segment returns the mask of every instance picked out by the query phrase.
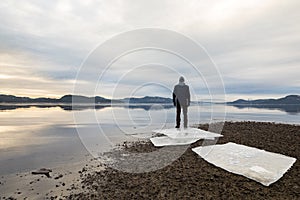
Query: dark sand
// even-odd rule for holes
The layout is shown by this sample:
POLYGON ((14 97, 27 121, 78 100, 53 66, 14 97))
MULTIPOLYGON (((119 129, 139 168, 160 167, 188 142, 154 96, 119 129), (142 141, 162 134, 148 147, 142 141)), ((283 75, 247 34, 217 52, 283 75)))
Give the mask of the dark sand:
MULTIPOLYGON (((116 170, 108 166, 105 170, 99 171, 88 170, 81 173, 81 181, 77 185, 85 190, 76 194, 75 190, 71 195, 63 198, 72 199, 300 199, 300 166, 299 162, 300 152, 300 126, 283 124, 256 122, 226 122, 222 132, 224 137, 218 140, 218 144, 233 142, 266 150, 272 152, 279 153, 296 158, 297 160, 290 170, 278 181, 267 187, 245 177, 227 172, 210 164, 191 151, 192 147, 201 146, 202 140, 190 146, 184 154, 170 165, 156 171, 145 173, 128 173, 116 170)), ((125 142, 123 152, 148 152, 157 150, 150 142, 142 142, 129 145, 125 142)), ((207 130, 208 124, 198 126, 207 130)))

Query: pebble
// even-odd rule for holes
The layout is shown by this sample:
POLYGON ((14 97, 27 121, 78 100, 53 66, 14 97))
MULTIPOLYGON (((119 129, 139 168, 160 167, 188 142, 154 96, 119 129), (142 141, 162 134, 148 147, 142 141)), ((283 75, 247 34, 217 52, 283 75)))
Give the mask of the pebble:
POLYGON ((60 175, 54 178, 54 179, 58 180, 57 179, 64 177, 63 176, 61 173, 60 175))

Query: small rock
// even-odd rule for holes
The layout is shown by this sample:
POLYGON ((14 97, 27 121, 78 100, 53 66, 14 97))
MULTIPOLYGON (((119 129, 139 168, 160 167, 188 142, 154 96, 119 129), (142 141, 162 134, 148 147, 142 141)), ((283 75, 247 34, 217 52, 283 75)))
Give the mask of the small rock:
POLYGON ((49 179, 50 177, 50 172, 52 172, 52 170, 50 169, 42 168, 39 170, 31 172, 33 175, 46 175, 49 179))
POLYGON ((64 177, 63 176, 61 173, 60 175, 54 178, 54 179, 58 180, 57 179, 64 177))

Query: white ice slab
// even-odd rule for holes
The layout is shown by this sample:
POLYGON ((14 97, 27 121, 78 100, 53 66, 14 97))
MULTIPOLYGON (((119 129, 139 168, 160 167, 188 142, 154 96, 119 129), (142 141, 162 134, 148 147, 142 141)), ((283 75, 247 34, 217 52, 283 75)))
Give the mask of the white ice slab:
POLYGON ((183 129, 169 128, 171 129, 167 129, 153 130, 153 132, 163 134, 171 138, 176 139, 188 139, 186 138, 195 139, 210 139, 218 137, 222 137, 222 135, 220 134, 215 133, 211 132, 196 128, 189 128, 183 129))
POLYGON ((192 150, 203 158, 210 163, 216 166, 236 174, 242 175, 246 177, 254 180, 266 186, 268 186, 273 183, 280 179, 293 164, 297 159, 280 154, 269 152, 255 148, 237 144, 229 142, 229 143, 220 145, 206 146, 193 148, 192 150))
POLYGON ((150 139, 154 146, 158 147, 165 146, 184 145, 186 145, 191 144, 195 142, 200 139, 194 138, 185 138, 175 139, 165 136, 161 136, 163 137, 158 137, 150 138, 150 139))

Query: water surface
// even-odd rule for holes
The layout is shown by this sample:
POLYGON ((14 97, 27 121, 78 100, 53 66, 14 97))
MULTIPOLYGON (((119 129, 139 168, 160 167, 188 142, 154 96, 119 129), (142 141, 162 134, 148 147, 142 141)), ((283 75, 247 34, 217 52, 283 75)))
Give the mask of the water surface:
MULTIPOLYGON (((2 105, 0 108, 0 174, 5 174, 26 171, 42 167, 51 167, 66 163, 79 161, 87 157, 92 149, 92 153, 96 153, 106 151, 110 149, 116 144, 121 143, 126 140, 136 139, 139 133, 151 134, 151 130, 165 127, 169 128, 174 126, 175 116, 175 110, 172 106, 150 105, 136 105, 126 106, 120 105, 111 107, 107 105, 97 105, 96 109, 89 107, 79 106, 75 109, 68 105, 60 106, 20 106, 2 105), (93 147, 88 152, 84 145, 89 145, 93 147)), ((190 107, 188 112, 190 125, 201 123, 208 123, 225 120, 238 121, 243 121, 247 120, 256 121, 266 121, 295 124, 300 124, 300 114, 297 112, 287 112, 281 109, 250 108, 208 104, 199 106, 195 105, 190 107)))

